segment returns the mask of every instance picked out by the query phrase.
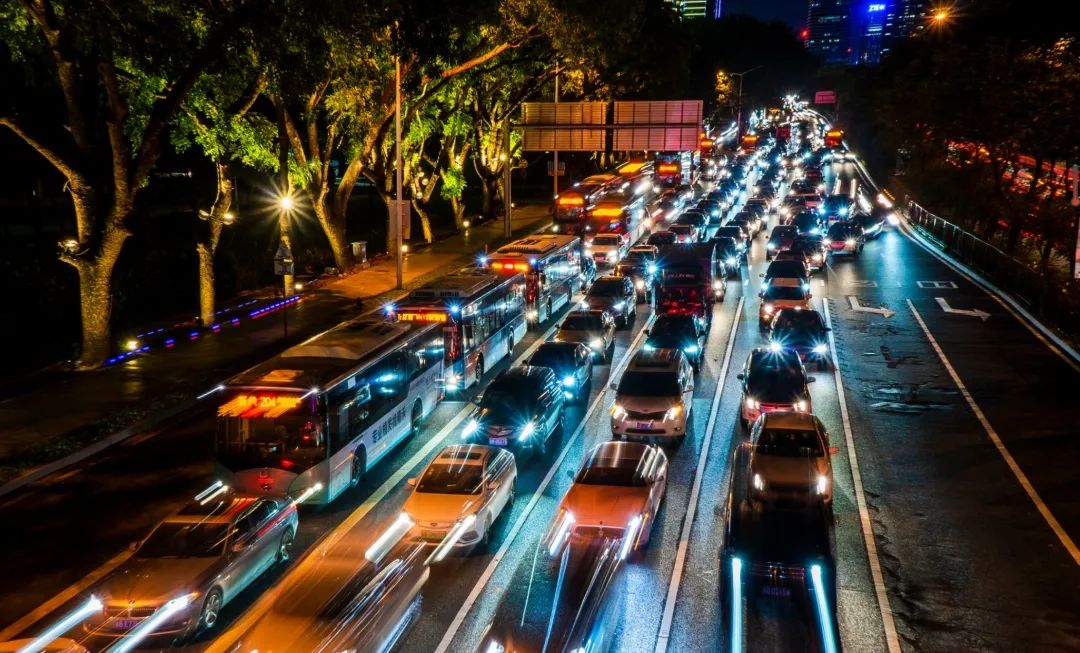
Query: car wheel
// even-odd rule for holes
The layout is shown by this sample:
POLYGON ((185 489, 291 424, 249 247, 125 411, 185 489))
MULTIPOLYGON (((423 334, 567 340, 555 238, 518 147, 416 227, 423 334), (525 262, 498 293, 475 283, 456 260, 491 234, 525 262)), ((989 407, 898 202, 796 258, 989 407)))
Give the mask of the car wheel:
POLYGON ((205 630, 212 630, 218 621, 223 601, 223 597, 220 589, 214 588, 207 595, 204 601, 199 620, 200 627, 205 630))
POLYGON ((288 561, 291 557, 291 551, 293 546, 295 535, 292 529, 288 528, 280 539, 277 554, 277 563, 288 561))
POLYGON ((605 351, 603 358, 603 362, 610 365, 613 361, 614 349, 614 340, 612 342, 605 351))
POLYGON ((579 404, 583 405, 587 404, 591 393, 592 385, 591 377, 579 390, 577 399, 579 404))
POLYGON ((516 477, 511 483, 509 495, 507 502, 508 506, 513 504, 516 500, 516 477))
POLYGON ((534 449, 534 453, 536 457, 542 458, 546 456, 548 451, 548 438, 544 438, 536 445, 534 449))
POLYGON ((354 488, 358 485, 364 473, 366 465, 364 450, 359 448, 354 453, 351 468, 349 487, 354 488))
POLYGON ((483 533, 477 547, 479 550, 484 551, 488 550, 491 542, 491 521, 490 517, 485 517, 483 533))

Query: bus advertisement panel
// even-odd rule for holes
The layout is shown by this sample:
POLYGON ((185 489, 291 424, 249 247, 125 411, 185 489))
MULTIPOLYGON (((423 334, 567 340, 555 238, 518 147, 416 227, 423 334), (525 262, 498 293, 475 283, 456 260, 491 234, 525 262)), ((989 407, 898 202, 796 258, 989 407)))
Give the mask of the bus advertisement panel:
POLYGON ((413 291, 408 297, 385 309, 390 318, 400 322, 437 323, 441 328, 444 346, 443 383, 447 394, 454 394, 472 386, 498 361, 511 355, 514 345, 525 337, 527 327, 525 303, 526 278, 523 273, 513 273, 507 276, 497 275, 485 269, 467 268, 437 280, 413 291))
POLYGON ((349 487, 357 485, 364 474, 398 443, 415 432, 441 399, 444 355, 441 330, 437 323, 394 323, 372 318, 361 318, 343 324, 306 341, 230 379, 220 387, 215 440, 215 466, 218 478, 237 491, 295 497, 309 490, 305 503, 329 503, 349 487))

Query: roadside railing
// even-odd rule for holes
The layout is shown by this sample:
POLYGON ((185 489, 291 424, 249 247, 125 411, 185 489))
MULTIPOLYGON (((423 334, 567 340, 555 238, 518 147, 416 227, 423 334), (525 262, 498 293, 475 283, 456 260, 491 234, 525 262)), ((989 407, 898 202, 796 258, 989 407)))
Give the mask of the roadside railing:
POLYGON ((1074 343, 1080 336, 1080 286, 1061 275, 1044 274, 1029 264, 1012 256, 965 230, 932 213, 909 198, 905 198, 906 214, 909 223, 938 244, 942 250, 974 270, 1027 307, 1074 343))

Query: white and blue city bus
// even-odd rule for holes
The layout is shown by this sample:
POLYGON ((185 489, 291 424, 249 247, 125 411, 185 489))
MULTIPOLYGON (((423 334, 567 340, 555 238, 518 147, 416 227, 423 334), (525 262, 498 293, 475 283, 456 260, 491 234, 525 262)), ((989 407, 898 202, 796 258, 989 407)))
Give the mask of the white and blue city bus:
POLYGON ((318 486, 305 500, 309 503, 327 503, 358 482, 366 472, 408 435, 414 434, 442 397, 443 343, 439 324, 396 322, 359 317, 312 338, 228 380, 220 389, 215 446, 215 464, 218 477, 229 486, 243 492, 294 496, 318 486))
POLYGON ((524 274, 526 282, 525 293, 526 317, 530 326, 535 326, 543 323, 563 306, 568 304, 575 293, 581 290, 583 283, 580 239, 576 236, 544 234, 527 237, 503 246, 490 255, 487 265, 492 272, 506 276, 524 274))
POLYGON ((444 386, 447 394, 455 394, 474 385, 499 360, 510 357, 515 344, 525 337, 527 328, 525 302, 526 279, 525 274, 497 275, 486 269, 467 268, 441 278, 411 292, 408 297, 385 308, 389 317, 399 322, 434 323, 441 327, 445 351, 443 366, 444 386))

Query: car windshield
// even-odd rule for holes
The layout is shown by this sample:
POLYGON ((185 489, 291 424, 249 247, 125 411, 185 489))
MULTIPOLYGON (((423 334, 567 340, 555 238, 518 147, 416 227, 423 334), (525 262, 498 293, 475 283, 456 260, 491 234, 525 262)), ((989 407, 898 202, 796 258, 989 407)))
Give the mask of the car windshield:
POLYGON ((850 235, 852 230, 849 225, 843 224, 833 224, 828 231, 828 237, 834 239, 841 239, 846 238, 850 235))
POLYGON ((618 386, 617 394, 631 396, 645 396, 676 397, 681 394, 676 374, 668 371, 654 371, 628 370, 624 374, 618 386))
POLYGON ((829 197, 824 200, 824 205, 827 210, 834 210, 847 207, 849 205, 849 201, 847 197, 829 197))
POLYGON ((733 241, 737 241, 742 239, 742 230, 738 227, 722 227, 717 230, 717 236, 732 238, 733 241))
POLYGON ((588 297, 618 297, 624 295, 624 285, 621 279, 604 280, 602 279, 593 283, 588 292, 588 297))
POLYGON ((216 522, 166 522, 158 526, 141 544, 135 554, 136 558, 193 558, 218 557, 222 555, 231 524, 216 522))
POLYGON ((777 316, 774 329, 795 330, 805 330, 819 333, 824 331, 824 325, 820 316, 816 311, 805 311, 783 310, 777 316))
POLYGON ((797 231, 795 227, 789 226, 776 226, 772 231, 770 235, 770 239, 792 238, 795 236, 797 231))
POLYGON ((423 493, 452 494, 475 495, 481 493, 483 481, 483 466, 475 463, 455 464, 434 463, 427 468, 417 484, 417 491, 423 493))
POLYGON ((797 399, 803 390, 805 380, 801 369, 795 366, 775 365, 760 368, 751 371, 747 379, 747 390, 749 394, 759 401, 770 403, 789 403, 797 399))
POLYGON ((514 425, 520 422, 524 423, 533 412, 530 398, 533 394, 533 389, 527 386, 517 387, 521 384, 515 384, 509 387, 490 388, 485 392, 480 405, 481 409, 486 411, 485 417, 498 424, 505 425, 514 425))
POLYGON ((764 428, 760 433, 756 444, 756 449, 758 453, 769 455, 789 457, 820 457, 824 455, 820 440, 815 432, 811 430, 779 429, 764 428))
POLYGON ((806 278, 806 271, 805 267, 801 262, 795 261, 773 261, 766 270, 766 279, 778 277, 787 277, 806 278))
POLYGON ((662 231, 658 232, 655 232, 648 237, 647 242, 654 245, 671 244, 675 242, 676 236, 675 234, 669 231, 662 231))
POLYGON ((533 355, 529 361, 529 365, 536 366, 547 367, 553 369, 563 369, 574 365, 573 349, 566 347, 547 347, 541 346, 533 355))
POLYGON ((690 234, 693 230, 693 226, 686 224, 675 224, 670 226, 670 231, 675 234, 690 234))
POLYGON ((641 487, 647 485, 647 481, 642 474, 640 461, 635 458, 622 458, 594 457, 579 471, 575 479, 577 483, 589 485, 600 485, 630 487, 641 487))
POLYGON ((561 329, 575 331, 593 331, 602 329, 602 321, 599 314, 570 314, 564 320, 561 326, 561 329))
POLYGON ((621 242, 619 236, 609 235, 598 235, 594 237, 592 242, 594 246, 618 246, 621 242))
POLYGON ((763 292, 762 298, 766 300, 802 300, 807 298, 809 292, 800 285, 796 286, 769 285, 763 292))
POLYGON ((666 318, 661 316, 655 323, 650 332, 650 340, 656 338, 674 340, 694 339, 696 336, 696 328, 693 322, 693 318, 688 317, 666 318))

